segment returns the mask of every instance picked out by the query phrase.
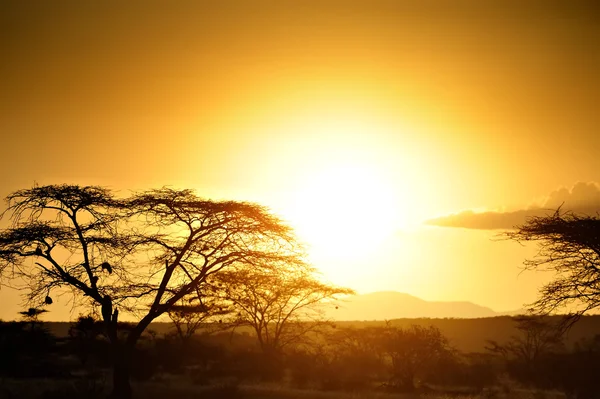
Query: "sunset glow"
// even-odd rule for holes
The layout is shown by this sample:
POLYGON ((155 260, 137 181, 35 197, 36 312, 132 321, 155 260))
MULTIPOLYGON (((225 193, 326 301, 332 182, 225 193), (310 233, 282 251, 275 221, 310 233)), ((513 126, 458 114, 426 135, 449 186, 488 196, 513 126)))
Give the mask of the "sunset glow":
MULTIPOLYGON (((315 265, 330 280, 362 292, 394 290, 433 300, 467 300, 496 309, 515 309, 534 299, 546 275, 521 273, 522 262, 533 249, 494 241, 495 234, 563 202, 587 211, 600 210, 600 158, 593 149, 600 148, 598 82, 597 10, 581 2, 438 3, 433 7, 420 2, 386 1, 360 2, 279 2, 268 6, 246 2, 151 3, 142 8, 128 2, 122 4, 69 2, 69 6, 32 6, 9 0, 1 15, 6 21, 0 127, 3 132, 2 195, 33 185, 62 183, 107 186, 124 195, 134 190, 163 187, 192 188, 204 199, 252 201, 266 206, 296 229, 315 265)), ((1 290, 0 300, 12 307, 0 316, 11 318, 18 308, 19 292, 1 290)), ((62 311, 53 310, 49 317, 67 318, 72 309, 66 305, 62 311)))
POLYGON ((18 398, 255 398, 264 397, 343 398, 597 398, 600 339, 600 0, 431 0, 161 1, 1 0, 0 21, 0 396, 18 398))

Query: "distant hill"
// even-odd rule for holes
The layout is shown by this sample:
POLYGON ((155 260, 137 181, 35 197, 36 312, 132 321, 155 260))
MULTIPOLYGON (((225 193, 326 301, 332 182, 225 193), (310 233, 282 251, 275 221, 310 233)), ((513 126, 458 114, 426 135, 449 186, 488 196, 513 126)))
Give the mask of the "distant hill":
POLYGON ((494 317, 504 315, 513 315, 524 312, 517 311, 511 312, 497 312, 489 308, 465 301, 455 302, 445 302, 427 301, 405 293, 390 291, 385 291, 353 296, 339 302, 337 309, 329 311, 328 315, 331 319, 343 321, 358 320, 386 320, 404 318, 475 318, 494 317))

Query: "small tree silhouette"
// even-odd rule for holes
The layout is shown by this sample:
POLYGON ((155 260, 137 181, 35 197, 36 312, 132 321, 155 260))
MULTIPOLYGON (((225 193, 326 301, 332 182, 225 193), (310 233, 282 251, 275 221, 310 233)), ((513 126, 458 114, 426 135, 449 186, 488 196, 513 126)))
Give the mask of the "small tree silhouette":
MULTIPOLYGON (((229 314, 232 310, 229 306, 213 296, 206 295, 198 297, 194 296, 189 299, 185 298, 175 305, 168 311, 168 315, 174 325, 177 335, 183 344, 187 345, 195 333, 202 327, 207 325, 209 321, 219 320, 223 317, 229 314)), ((210 328, 211 330, 205 329, 205 331, 213 332, 218 329, 210 328)), ((210 323, 211 328, 216 323, 210 323)))
POLYGON ((549 318, 534 316, 521 316, 513 318, 517 325, 516 327, 520 333, 518 336, 514 336, 505 344, 500 344, 495 341, 488 341, 488 345, 486 349, 503 357, 508 360, 515 359, 529 365, 533 364, 539 358, 552 352, 563 349, 563 337, 562 332, 557 324, 551 322, 549 318))
POLYGON ((103 322, 90 315, 85 316, 81 316, 73 323, 69 329, 69 336, 71 341, 74 345, 78 356, 83 366, 87 364, 89 358, 93 351, 94 347, 98 342, 100 337, 103 335, 104 327, 103 322))
POLYGON ((446 360, 455 356, 455 351, 451 348, 447 339, 438 328, 433 326, 427 327, 413 325, 407 328, 397 328, 388 323, 383 331, 381 344, 382 351, 389 361, 390 369, 389 387, 401 391, 413 391, 416 387, 417 380, 426 380, 430 373, 435 373, 439 365, 446 360))
POLYGON ((275 354, 290 344, 301 344, 311 333, 319 330, 327 321, 324 317, 324 307, 333 305, 333 300, 341 296, 354 294, 354 290, 329 284, 319 280, 315 269, 306 264, 283 264, 271 265, 267 268, 260 268, 253 265, 242 265, 222 273, 211 280, 211 284, 216 285, 224 302, 230 304, 233 311, 229 321, 236 326, 250 326, 255 332, 260 347, 265 354, 275 354))
POLYGON ((19 313, 23 318, 30 326, 31 331, 33 332, 39 323, 39 319, 40 315, 48 312, 47 310, 39 308, 31 307, 26 310, 19 313))

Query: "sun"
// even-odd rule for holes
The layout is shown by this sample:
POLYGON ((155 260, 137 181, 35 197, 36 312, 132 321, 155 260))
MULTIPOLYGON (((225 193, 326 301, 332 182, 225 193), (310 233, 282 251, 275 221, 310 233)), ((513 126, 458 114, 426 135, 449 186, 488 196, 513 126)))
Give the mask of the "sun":
POLYGON ((355 260, 368 256, 377 250, 384 240, 397 229, 397 210, 396 197, 391 183, 386 180, 385 173, 375 167, 358 163, 346 163, 327 167, 307 177, 298 187, 288 213, 290 221, 295 228, 299 238, 308 244, 311 257, 323 261, 334 261, 355 260))

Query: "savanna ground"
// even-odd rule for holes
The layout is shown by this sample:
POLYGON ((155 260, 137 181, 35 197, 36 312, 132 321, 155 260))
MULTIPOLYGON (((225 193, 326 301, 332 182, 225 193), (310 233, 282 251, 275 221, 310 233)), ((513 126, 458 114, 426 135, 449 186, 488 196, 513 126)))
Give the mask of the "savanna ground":
MULTIPOLYGON (((470 392, 469 389, 460 390, 454 389, 448 390, 442 387, 410 393, 396 393, 361 391, 357 392, 325 392, 317 390, 292 388, 281 384, 240 384, 231 380, 218 383, 211 386, 197 386, 184 379, 168 378, 161 381, 137 383, 133 384, 137 397, 147 399, 163 398, 194 399, 198 398, 209 399, 347 399, 477 399, 560 399, 569 397, 560 392, 524 388, 509 382, 493 387, 487 388, 479 393, 470 392)), ((109 384, 105 379, 93 380, 63 380, 40 379, 31 381, 13 380, 2 380, 0 398, 38 398, 43 399, 102 398, 108 393, 109 384)))
MULTIPOLYGON (((532 319, 478 319, 477 324, 495 326, 504 321, 504 340, 488 342, 488 350, 467 353, 451 346, 437 327, 394 327, 389 323, 362 323, 362 327, 338 325, 308 347, 285 351, 270 368, 266 356, 256 346, 255 338, 248 332, 196 334, 186 342, 163 325, 164 334, 153 333, 145 337, 138 353, 132 376, 135 398, 207 398, 258 399, 263 398, 302 399, 438 399, 453 398, 476 399, 522 399, 595 398, 595 372, 599 357, 595 339, 565 345, 548 333, 548 325, 532 319), (414 369, 409 385, 399 384, 399 377, 409 369, 414 369), (533 349, 540 351, 538 357, 526 359, 524 353, 533 349), (395 365, 385 360, 397 354, 403 360, 395 365)), ((3 353, 0 383, 0 398, 64 399, 81 398, 101 399, 109 395, 112 383, 105 339, 100 335, 82 334, 85 323, 74 323, 68 336, 55 336, 40 321, 33 330, 27 323, 1 323, 0 345, 3 353)), ((479 329, 479 348, 486 342, 486 330, 479 329)), ((595 316, 583 320, 579 328, 594 324, 595 316)), ((474 320, 446 320, 471 327, 474 320)), ((593 331, 588 329, 586 336, 593 337, 593 331)))

